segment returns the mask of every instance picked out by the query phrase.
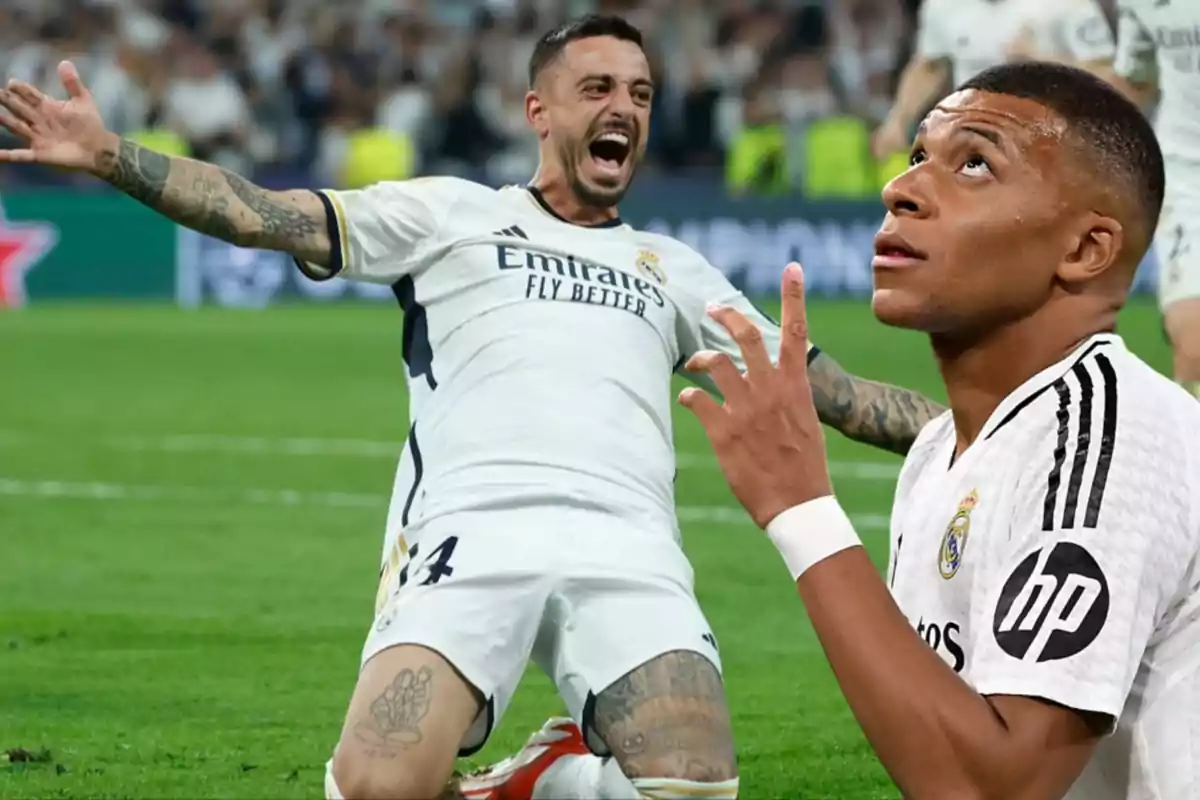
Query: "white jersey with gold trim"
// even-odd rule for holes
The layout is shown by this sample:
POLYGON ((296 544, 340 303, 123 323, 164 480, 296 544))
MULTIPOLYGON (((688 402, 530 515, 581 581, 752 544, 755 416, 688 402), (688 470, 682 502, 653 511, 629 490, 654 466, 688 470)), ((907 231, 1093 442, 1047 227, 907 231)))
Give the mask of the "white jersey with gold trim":
MULTIPOLYGON (((390 284, 404 310, 402 345, 410 389, 411 432, 396 477, 388 534, 451 513, 548 505, 584 509, 676 537, 671 375, 687 356, 701 349, 718 349, 741 359, 725 331, 705 314, 708 303, 734 304, 764 329, 772 352, 778 348, 778 329, 698 253, 672 238, 636 230, 619 220, 597 227, 578 226, 555 216, 532 188, 510 187, 498 190, 457 178, 437 177, 379 184, 359 191, 322 191, 341 248, 332 272, 348 279, 390 284)), ((311 277, 331 274, 312 265, 301 265, 311 277)))
POLYGON ((949 413, 926 426, 903 466, 893 509, 889 582, 896 601, 921 637, 979 693, 1029 696, 1112 717, 1115 729, 1101 743, 1068 797, 1093 800, 1167 800, 1200 797, 1200 499, 1200 408, 1192 397, 1129 353, 1116 335, 1099 335, 1021 386, 1000 404, 974 443, 952 463, 957 436, 949 413))

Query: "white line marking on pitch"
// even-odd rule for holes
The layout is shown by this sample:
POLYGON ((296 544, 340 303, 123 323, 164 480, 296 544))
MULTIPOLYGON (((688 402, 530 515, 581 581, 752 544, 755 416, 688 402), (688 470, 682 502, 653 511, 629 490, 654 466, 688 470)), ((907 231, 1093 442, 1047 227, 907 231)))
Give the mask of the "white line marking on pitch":
MULTIPOLYGON (((123 437, 106 439, 108 445, 122 450, 176 453, 219 453, 240 455, 331 456, 397 459, 403 448, 403 442, 328 438, 277 438, 210 435, 170 435, 158 437, 123 437)), ((831 477, 864 480, 894 481, 899 473, 899 463, 843 461, 832 461, 830 465, 831 477)), ((703 469, 714 470, 718 467, 711 453, 677 453, 676 464, 680 470, 703 469)))
MULTIPOLYGON (((110 501, 163 501, 208 503, 231 502, 258 505, 386 509, 388 501, 387 497, 362 493, 332 492, 309 492, 293 490, 241 489, 220 490, 212 487, 118 484, 112 483, 6 479, 0 477, 0 495, 45 499, 60 499, 110 501)), ((752 526, 743 509, 732 506, 685 506, 676 508, 680 522, 708 522, 752 526)), ((883 514, 851 515, 855 525, 864 529, 887 529, 889 518, 883 514)))

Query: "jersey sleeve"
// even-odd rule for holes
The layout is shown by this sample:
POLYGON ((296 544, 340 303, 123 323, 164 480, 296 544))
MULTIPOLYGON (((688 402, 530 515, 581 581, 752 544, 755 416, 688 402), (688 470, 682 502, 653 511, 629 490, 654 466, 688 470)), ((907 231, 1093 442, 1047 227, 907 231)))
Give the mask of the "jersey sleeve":
POLYGON ((330 238, 333 245, 331 264, 327 267, 297 260, 297 267, 312 280, 326 280, 336 276, 368 282, 391 283, 410 273, 432 249, 444 224, 460 196, 464 182, 453 178, 432 177, 378 183, 362 189, 348 190, 318 190, 318 195, 325 207, 330 238))
MULTIPOLYGON (((729 356, 739 371, 745 372, 746 367, 740 348, 725 328, 707 313, 707 306, 713 304, 733 307, 763 332, 764 344, 773 363, 778 361, 781 338, 781 330, 778 322, 747 298, 743 293, 736 289, 720 271, 701 259, 703 267, 695 283, 699 293, 693 306, 698 311, 698 318, 686 321, 689 335, 680 336, 682 352, 678 374, 696 384, 715 392, 716 386, 707 375, 688 372, 682 366, 694 352, 706 350, 723 353, 729 356)), ((821 352, 810 340, 807 351, 809 363, 821 352)))
POLYGON ((1118 14, 1116 50, 1113 62, 1114 72, 1136 84, 1153 84, 1157 79, 1156 51, 1153 38, 1130 3, 1121 1, 1118 5, 1118 14))
MULTIPOLYGON (((1150 407, 1117 415, 1117 401, 1134 402, 1118 395, 1113 374, 1099 370, 1094 398, 1089 385, 1060 390, 1056 433, 1050 430, 1039 454, 1022 467, 1010 515, 1008 539, 990 550, 973 593, 967 679, 981 694, 1037 697, 1075 709, 1119 718, 1144 655, 1166 613, 1177 600, 1196 547, 1193 484, 1178 444, 1150 407), (1072 405, 1065 393, 1086 395, 1072 405)), ((988 502, 981 485, 979 511, 988 502)))
POLYGON ((1075 62, 1112 62, 1116 52, 1116 41, 1111 24, 1096 0, 1072 0, 1061 14, 1061 27, 1064 49, 1075 62))
POLYGON ((927 0, 921 6, 918 15, 915 49, 915 55, 926 60, 938 60, 951 58, 953 53, 951 43, 942 23, 945 10, 944 5, 934 0, 927 0))

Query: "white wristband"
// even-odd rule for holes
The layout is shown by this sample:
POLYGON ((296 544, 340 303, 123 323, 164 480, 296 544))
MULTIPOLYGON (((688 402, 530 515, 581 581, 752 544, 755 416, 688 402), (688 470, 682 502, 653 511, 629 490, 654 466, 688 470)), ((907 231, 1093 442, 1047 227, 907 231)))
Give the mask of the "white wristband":
POLYGON ((812 566, 828 557, 845 549, 862 544, 853 525, 834 496, 830 495, 812 500, 790 508, 782 512, 767 525, 766 532, 781 554, 794 580, 812 566))

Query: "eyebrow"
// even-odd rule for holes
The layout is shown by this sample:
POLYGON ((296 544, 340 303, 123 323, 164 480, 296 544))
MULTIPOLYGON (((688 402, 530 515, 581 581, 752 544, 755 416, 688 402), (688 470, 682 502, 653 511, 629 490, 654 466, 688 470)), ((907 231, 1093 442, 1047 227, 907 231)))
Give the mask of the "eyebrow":
POLYGON ((969 124, 965 124, 959 129, 961 130, 984 138, 999 148, 1003 148, 1003 138, 998 131, 987 128, 978 127, 969 124))
MULTIPOLYGON (((961 126, 958 130, 967 132, 983 138, 987 140, 999 148, 1003 148, 1004 144, 1004 140, 1000 133, 989 128, 979 127, 969 123, 961 126)), ((925 133, 927 129, 926 121, 922 121, 918 126, 916 133, 918 136, 925 133)))

